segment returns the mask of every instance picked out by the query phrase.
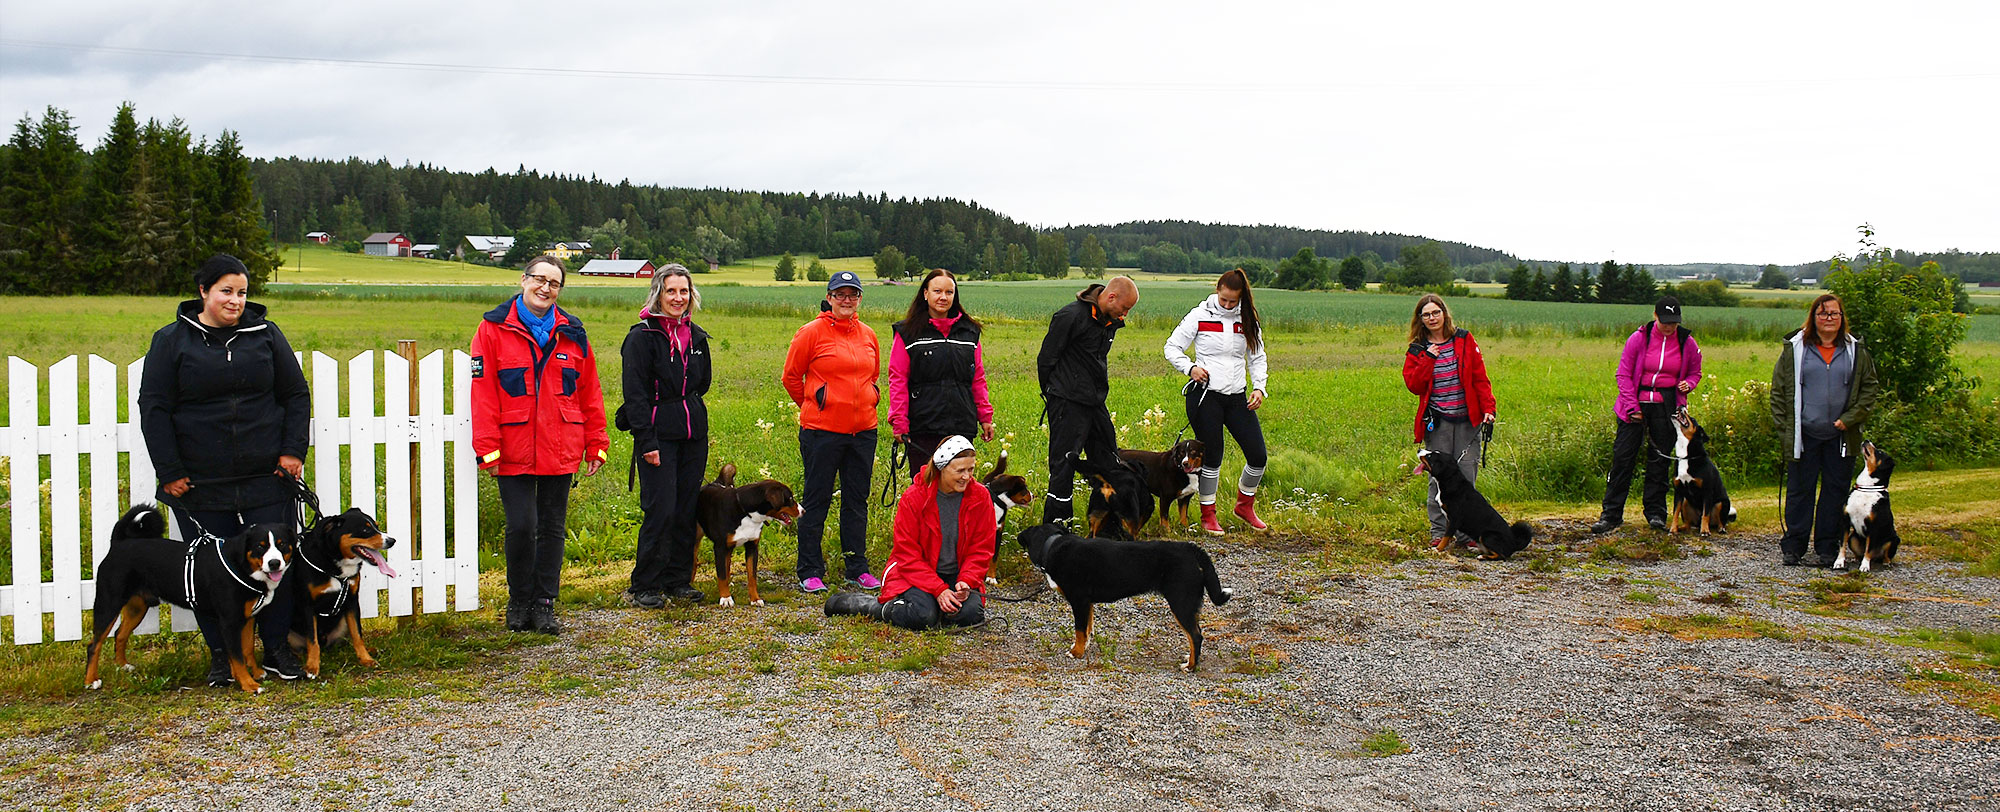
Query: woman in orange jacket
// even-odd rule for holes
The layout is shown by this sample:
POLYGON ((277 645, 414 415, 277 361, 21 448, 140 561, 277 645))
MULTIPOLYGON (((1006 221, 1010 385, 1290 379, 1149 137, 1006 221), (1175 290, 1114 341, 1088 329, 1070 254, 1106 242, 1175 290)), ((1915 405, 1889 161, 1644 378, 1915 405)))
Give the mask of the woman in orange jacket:
POLYGON ((510 631, 561 632, 552 607, 559 590, 568 497, 572 478, 581 465, 586 475, 594 475, 607 458, 608 434, 595 358, 580 320, 555 305, 567 276, 562 263, 545 254, 530 261, 521 278, 521 293, 483 316, 471 344, 473 449, 481 468, 495 474, 505 515, 508 598, 505 623, 510 631))
POLYGON ((857 317, 862 293, 860 278, 844 270, 830 277, 823 313, 797 331, 787 353, 782 378, 787 393, 800 408, 800 443, 804 472, 798 535, 797 573, 801 590, 811 594, 825 591, 825 566, 821 543, 837 475, 842 493, 839 533, 845 577, 866 590, 880 589, 881 583, 869 570, 866 547, 867 502, 877 439, 879 352, 875 332, 857 317))

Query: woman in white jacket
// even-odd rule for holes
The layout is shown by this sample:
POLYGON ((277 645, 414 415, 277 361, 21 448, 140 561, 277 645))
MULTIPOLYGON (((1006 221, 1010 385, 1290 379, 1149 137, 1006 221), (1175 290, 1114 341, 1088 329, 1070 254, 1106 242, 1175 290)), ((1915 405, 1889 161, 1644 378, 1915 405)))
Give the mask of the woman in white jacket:
POLYGON ((1247 277, 1240 268, 1224 273, 1217 282, 1216 293, 1190 310, 1165 343, 1164 355, 1189 381, 1183 388, 1189 424, 1205 450, 1198 484, 1203 530, 1212 535, 1224 535, 1215 513, 1224 428, 1245 456, 1234 513, 1250 527, 1261 532, 1269 527, 1255 514, 1255 498, 1267 460, 1266 446, 1256 412, 1265 398, 1267 367, 1259 323, 1247 277), (1186 354, 1191 345, 1195 353, 1192 361, 1186 354))

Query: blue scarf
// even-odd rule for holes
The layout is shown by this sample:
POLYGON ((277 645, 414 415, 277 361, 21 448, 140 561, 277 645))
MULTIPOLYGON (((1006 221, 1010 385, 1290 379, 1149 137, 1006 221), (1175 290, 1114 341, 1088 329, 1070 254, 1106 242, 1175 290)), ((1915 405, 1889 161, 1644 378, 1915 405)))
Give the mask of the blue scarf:
POLYGON ((517 296, 515 300, 515 312, 523 326, 527 328, 537 345, 545 349, 549 346, 553 327, 556 308, 552 306, 547 314, 538 317, 526 306, 524 301, 517 296))

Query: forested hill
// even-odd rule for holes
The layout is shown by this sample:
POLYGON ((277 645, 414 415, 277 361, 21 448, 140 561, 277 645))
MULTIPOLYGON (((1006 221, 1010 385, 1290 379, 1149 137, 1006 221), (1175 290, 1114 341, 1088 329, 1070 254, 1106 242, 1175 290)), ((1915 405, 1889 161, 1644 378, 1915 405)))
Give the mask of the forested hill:
MULTIPOLYGON (((1307 230, 1277 226, 1235 226, 1172 221, 1072 227, 1042 231, 975 203, 951 199, 892 199, 886 195, 771 192, 663 187, 577 176, 545 175, 522 166, 513 171, 456 172, 425 164, 396 166, 384 161, 293 158, 254 160, 252 171, 279 240, 293 240, 310 231, 329 231, 346 241, 381 231, 405 232, 414 242, 453 246, 465 235, 509 235, 532 228, 555 240, 586 239, 600 252, 616 244, 624 257, 693 258, 715 239, 697 232, 707 226, 729 238, 720 258, 793 252, 832 256, 867 256, 891 246, 928 264, 979 274, 1029 270, 1029 263, 1060 249, 1064 265, 1084 263, 1085 234, 1096 234, 1109 265, 1142 266, 1142 251, 1165 241, 1182 249, 1175 269, 1218 273, 1239 258, 1279 260, 1310 246, 1321 256, 1339 257, 1367 252, 1393 259, 1403 247, 1427 241, 1419 236, 1307 230)), ((1515 259, 1496 250, 1442 242, 1454 265, 1515 259)))
MULTIPOLYGON (((1120 256, 1136 254, 1143 248, 1167 241, 1189 252, 1200 251, 1219 257, 1251 257, 1278 260, 1294 255, 1300 248, 1311 247, 1318 256, 1335 258, 1372 252, 1383 258, 1396 258, 1404 246, 1428 242, 1431 238, 1391 233, 1317 230, 1275 225, 1235 225, 1172 221, 1139 221, 1110 225, 1070 226, 1059 230, 1075 245, 1086 234, 1095 234, 1107 251, 1116 251, 1120 256)), ((1497 261, 1512 264, 1520 258, 1495 249, 1437 240, 1454 266, 1465 266, 1497 261)))

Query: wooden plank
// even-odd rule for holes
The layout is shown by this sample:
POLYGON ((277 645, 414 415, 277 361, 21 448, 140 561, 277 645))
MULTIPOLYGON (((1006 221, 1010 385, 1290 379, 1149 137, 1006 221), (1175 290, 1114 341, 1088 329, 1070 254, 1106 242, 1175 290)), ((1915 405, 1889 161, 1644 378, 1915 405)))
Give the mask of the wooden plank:
POLYGON ((67 356, 49 368, 49 425, 41 432, 47 437, 50 462, 50 565, 54 601, 44 606, 53 616, 52 631, 56 641, 81 640, 80 568, 83 539, 81 532, 80 428, 78 422, 79 363, 77 356, 67 356))
MULTIPOLYGON (((384 424, 386 431, 383 439, 387 524, 408 533, 412 527, 412 484, 410 477, 411 405, 407 388, 403 384, 409 373, 409 362, 396 354, 383 353, 384 424)), ((409 616, 413 609, 412 579, 394 579, 387 583, 391 616, 409 616)), ((414 533, 409 534, 412 538, 388 552, 392 566, 401 571, 415 572, 412 555, 415 545, 414 533)))
POLYGON ((453 526, 455 538, 453 549, 456 572, 454 578, 454 608, 460 611, 477 611, 480 607, 478 568, 479 561, 478 550, 479 531, 477 461, 471 446, 471 364, 469 354, 461 349, 452 352, 453 408, 447 433, 452 443, 451 463, 453 482, 453 526))
POLYGON ((340 470, 341 455, 337 434, 339 418, 339 361, 316 351, 311 354, 313 417, 312 435, 313 487, 324 515, 341 513, 340 470))
POLYGON ((442 429, 442 417, 444 412, 443 351, 433 351, 419 362, 419 447, 420 530, 424 592, 422 610, 426 613, 442 612, 449 608, 447 590, 443 585, 449 583, 451 571, 447 569, 445 478, 443 466, 444 435, 442 429))
POLYGON ((85 447, 91 456, 90 481, 90 555, 87 570, 94 577, 96 565, 107 551, 110 530, 123 511, 125 499, 119 491, 120 456, 118 450, 119 424, 117 410, 118 366, 96 355, 89 355, 88 360, 89 400, 88 405, 88 425, 84 430, 85 447))
MULTIPOLYGON (((374 351, 365 351, 348 361, 349 404, 348 411, 349 474, 350 496, 347 503, 361 509, 377 519, 384 533, 394 537, 404 531, 386 524, 384 514, 378 510, 376 464, 376 445, 380 440, 375 402, 374 351)), ((370 618, 379 616, 379 591, 385 587, 387 580, 373 567, 363 567, 360 600, 361 617, 370 618)))
MULTIPOLYGON (((12 583, 23 586, 41 584, 39 485, 39 454, 36 447, 36 431, 39 421, 38 399, 39 369, 24 360, 9 356, 9 414, 8 449, 11 477, 11 492, 17 501, 29 501, 31 509, 11 509, 12 583)), ((13 638, 16 645, 42 643, 42 598, 40 588, 20 588, 13 591, 13 638)))

